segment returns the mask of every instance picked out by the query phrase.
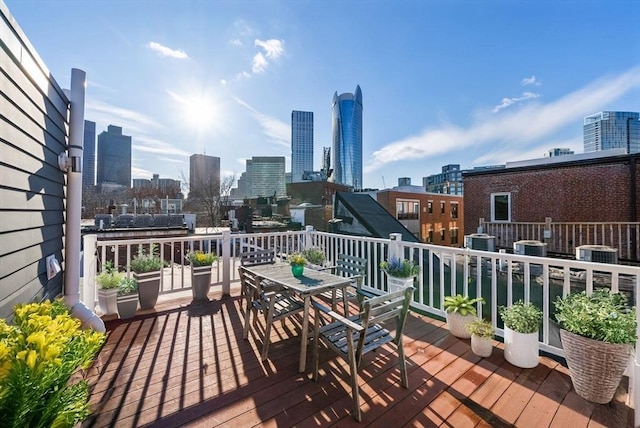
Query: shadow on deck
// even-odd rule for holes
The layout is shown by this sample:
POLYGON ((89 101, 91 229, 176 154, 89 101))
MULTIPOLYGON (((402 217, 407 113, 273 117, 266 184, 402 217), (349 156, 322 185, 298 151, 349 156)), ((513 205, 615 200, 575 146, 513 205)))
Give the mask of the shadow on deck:
MULTIPOLYGON (((247 341, 242 339, 243 310, 239 297, 220 297, 220 291, 211 291, 212 302, 191 304, 191 298, 174 294, 159 303, 154 311, 141 311, 133 320, 107 320, 108 339, 88 377, 91 390, 92 416, 82 427, 158 427, 181 426, 206 427, 295 426, 299 427, 352 426, 481 426, 556 427, 632 426, 634 412, 626 404, 626 379, 613 400, 608 406, 590 403, 575 395, 566 367, 545 356, 535 369, 518 369, 505 361, 501 343, 496 341, 492 357, 483 359, 471 353, 469 340, 461 340, 449 335, 443 322, 413 313, 408 320, 404 336, 409 373, 409 390, 400 387, 397 358, 390 347, 364 356, 360 370, 363 423, 352 420, 348 365, 328 352, 321 352, 320 379, 318 383, 311 381, 309 363, 306 373, 298 373, 300 323, 296 319, 274 324, 269 360, 263 363, 260 359, 263 329, 251 335, 247 341)), ((233 284, 232 295, 239 295, 238 284, 233 284)))

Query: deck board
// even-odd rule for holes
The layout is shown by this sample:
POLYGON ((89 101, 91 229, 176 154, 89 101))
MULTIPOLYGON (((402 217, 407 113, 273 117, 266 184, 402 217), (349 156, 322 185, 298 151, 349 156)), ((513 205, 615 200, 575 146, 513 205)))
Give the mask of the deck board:
MULTIPOLYGON (((87 371, 91 393, 90 402, 93 414, 82 427, 213 427, 249 427, 402 426, 411 427, 456 426, 582 427, 631 426, 634 412, 624 403, 627 398, 625 381, 610 405, 599 405, 587 402, 575 394, 566 367, 550 358, 542 357, 540 365, 533 369, 516 368, 504 360, 502 343, 496 341, 492 357, 480 358, 471 353, 469 340, 460 340, 449 334, 443 322, 412 312, 405 328, 404 342, 408 365, 409 389, 401 388, 396 353, 391 345, 365 355, 360 368, 362 424, 353 420, 347 363, 333 356, 328 349, 321 347, 318 383, 311 379, 311 351, 308 358, 307 373, 298 373, 301 320, 293 318, 273 326, 268 360, 262 363, 260 355, 264 331, 261 319, 246 341, 242 339, 244 311, 239 297, 222 297, 213 291, 209 303, 191 304, 191 298, 175 294, 162 297, 155 310, 141 311, 131 320, 110 319, 106 322, 109 336, 93 367, 87 371)), ((232 296, 240 294, 236 283, 232 289, 232 296)))

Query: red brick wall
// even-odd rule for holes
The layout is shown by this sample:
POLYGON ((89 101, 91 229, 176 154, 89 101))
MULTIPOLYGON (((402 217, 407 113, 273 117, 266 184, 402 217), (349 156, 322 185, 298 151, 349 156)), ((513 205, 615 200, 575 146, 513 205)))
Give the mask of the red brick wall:
MULTIPOLYGON (((498 192, 511 192, 511 222, 544 222, 546 217, 551 217, 553 222, 632 222, 630 211, 632 202, 630 197, 631 181, 631 156, 616 157, 617 161, 577 162, 555 166, 530 167, 499 170, 489 173, 463 175, 465 213, 466 223, 465 234, 475 233, 480 218, 491 221, 490 194, 498 192)), ((636 181, 640 179, 640 161, 635 161, 636 181)), ((636 201, 640 201, 640 185, 636 182, 636 201)), ((636 218, 640 218, 640 210, 637 202, 635 208, 636 218)))
POLYGON ((390 190, 386 190, 377 193, 377 201, 390 213, 395 217, 396 215, 396 200, 400 199, 405 200, 418 200, 420 205, 420 212, 419 216, 420 228, 421 233, 418 237, 423 243, 428 241, 428 230, 433 229, 433 244, 447 246, 462 247, 464 243, 464 202, 461 196, 444 194, 426 193, 415 193, 390 190), (451 215, 451 205, 452 201, 458 203, 458 217, 454 220, 451 215), (458 228, 458 240, 457 244, 451 244, 451 229, 458 228), (427 208, 429 200, 433 202, 433 213, 429 214, 427 208), (445 213, 441 214, 440 202, 445 201, 445 213), (441 240, 441 229, 444 229, 445 233, 444 240, 441 240))

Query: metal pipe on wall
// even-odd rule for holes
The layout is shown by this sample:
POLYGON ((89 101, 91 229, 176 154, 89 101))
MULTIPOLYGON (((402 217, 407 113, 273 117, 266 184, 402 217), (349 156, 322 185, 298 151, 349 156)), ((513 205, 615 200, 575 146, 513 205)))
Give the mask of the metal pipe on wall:
MULTIPOLYGON (((67 166, 67 188, 65 244, 64 295, 64 300, 72 315, 80 320, 84 327, 88 327, 100 332, 106 332, 105 323, 80 300, 80 265, 81 231, 82 181, 82 164, 84 129, 84 113, 86 82, 86 73, 78 69, 72 69, 70 93, 68 161, 67 166)), ((89 257, 93 257, 92 253, 89 257)))

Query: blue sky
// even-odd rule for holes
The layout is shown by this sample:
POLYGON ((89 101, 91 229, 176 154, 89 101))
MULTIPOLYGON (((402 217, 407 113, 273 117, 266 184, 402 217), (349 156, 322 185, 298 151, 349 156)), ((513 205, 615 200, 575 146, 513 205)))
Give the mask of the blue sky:
POLYGON ((414 184, 421 184, 422 177, 439 172, 444 164, 457 163, 466 168, 541 157, 551 147, 567 147, 582 153, 582 118, 602 110, 640 111, 640 0, 523 1, 499 0, 333 1, 121 1, 3 0, 61 87, 69 87, 71 67, 87 71, 86 119, 96 121, 98 134, 110 124, 118 125, 133 138, 133 178, 150 178, 153 172, 167 178, 188 177, 190 154, 203 153, 220 157, 223 175, 240 174, 250 156, 285 156, 290 167, 290 119, 292 109, 315 112, 315 168, 320 169, 322 147, 331 145, 331 103, 334 92, 353 92, 359 83, 363 93, 363 131, 364 187, 377 188, 396 186, 398 177, 410 177, 414 184))

